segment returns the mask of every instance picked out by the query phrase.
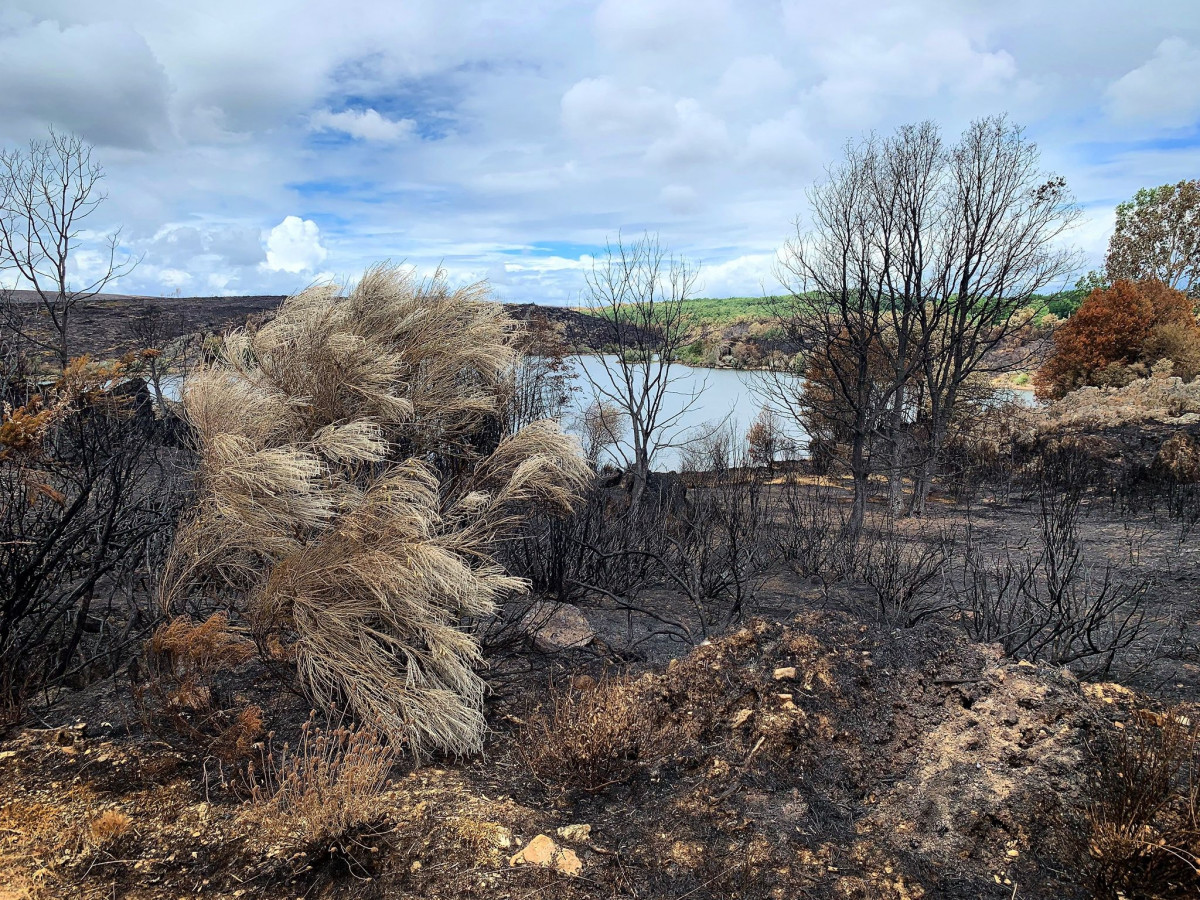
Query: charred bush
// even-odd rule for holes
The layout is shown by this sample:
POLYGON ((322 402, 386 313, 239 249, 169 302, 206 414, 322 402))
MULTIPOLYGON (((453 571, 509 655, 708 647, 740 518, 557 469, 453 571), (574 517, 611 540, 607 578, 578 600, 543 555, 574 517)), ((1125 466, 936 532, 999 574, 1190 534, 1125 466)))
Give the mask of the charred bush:
POLYGON ((0 683, 10 699, 23 691, 36 691, 110 671, 138 644, 157 618, 151 599, 157 574, 170 546, 175 523, 186 498, 195 459, 189 451, 165 445, 138 394, 104 386, 122 373, 116 368, 92 367, 81 361, 70 365, 55 388, 34 396, 27 405, 6 411, 0 431, 0 558, 0 683))
POLYGON ((954 550, 955 538, 954 534, 942 534, 930 541, 925 534, 907 535, 898 529, 896 522, 889 517, 880 527, 866 538, 856 566, 858 575, 874 592, 877 614, 881 622, 890 627, 910 627, 949 608, 942 587, 944 572, 954 550))
POLYGON ((849 511, 820 487, 788 478, 779 487, 778 500, 783 521, 777 523, 775 530, 776 551, 781 559, 799 574, 839 578, 853 571, 857 541, 851 529, 849 511))
POLYGON ((1092 748, 1091 802, 1085 810, 1089 831, 1083 865, 1097 897, 1109 898, 1193 898, 1200 889, 1200 751, 1195 727, 1183 715, 1140 712, 1125 728, 1103 734, 1092 748))
POLYGON ((960 621, 974 640, 1000 643, 1009 656, 1073 668, 1082 677, 1108 676, 1114 669, 1135 666, 1152 628, 1147 616, 1150 580, 1135 573, 1121 573, 1109 560, 1097 565, 1087 559, 1080 537, 1080 520, 1085 481, 1072 464, 1050 470, 1059 477, 1042 479, 1039 498, 1039 534, 1034 547, 1004 547, 986 556, 967 533, 961 575, 951 590, 956 592, 960 621))

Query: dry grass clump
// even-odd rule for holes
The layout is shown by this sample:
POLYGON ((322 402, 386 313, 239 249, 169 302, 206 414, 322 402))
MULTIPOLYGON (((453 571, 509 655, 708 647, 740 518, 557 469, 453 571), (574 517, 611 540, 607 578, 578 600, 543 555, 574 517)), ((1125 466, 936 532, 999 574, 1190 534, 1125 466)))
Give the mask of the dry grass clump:
POLYGON ((1197 731, 1187 718, 1176 714, 1158 715, 1145 713, 1117 734, 1105 737, 1096 756, 1097 769, 1092 789, 1094 800, 1086 812, 1091 833, 1088 866, 1098 897, 1194 898, 1200 890, 1200 745, 1197 731))
POLYGON ((228 334, 218 363, 189 378, 182 404, 201 442, 200 503, 192 522, 181 532, 164 579, 167 602, 198 595, 233 596, 246 607, 261 646, 280 645, 293 656, 315 701, 326 708, 346 701, 363 721, 377 722, 392 740, 416 751, 475 752, 481 745, 483 683, 475 671, 481 653, 476 636, 459 626, 463 618, 488 616, 501 595, 525 587, 492 562, 491 546, 530 504, 569 508, 588 471, 574 442, 544 420, 497 441, 495 425, 514 357, 513 324, 481 285, 452 290, 440 276, 422 283, 394 268, 377 267, 344 297, 331 287, 315 287, 285 301, 275 319, 256 330, 228 334))
POLYGON ((624 680, 605 680, 592 684, 553 692, 548 712, 533 719, 524 736, 525 755, 530 768, 539 779, 587 792, 596 792, 628 779, 638 767, 662 758, 668 750, 667 733, 660 725, 665 715, 659 704, 635 683, 624 680))
POLYGON ((100 848, 113 844, 126 834, 132 829, 132 820, 130 816, 117 810, 108 809, 103 812, 89 823, 88 830, 88 836, 91 843, 100 848))
POLYGON ((293 749, 285 744, 282 750, 264 749, 260 769, 251 764, 248 777, 253 781, 251 818, 259 822, 273 838, 298 849, 334 847, 365 828, 380 823, 387 809, 383 795, 398 752, 376 728, 366 727, 322 729, 315 726, 313 716, 302 727, 299 743, 293 749))

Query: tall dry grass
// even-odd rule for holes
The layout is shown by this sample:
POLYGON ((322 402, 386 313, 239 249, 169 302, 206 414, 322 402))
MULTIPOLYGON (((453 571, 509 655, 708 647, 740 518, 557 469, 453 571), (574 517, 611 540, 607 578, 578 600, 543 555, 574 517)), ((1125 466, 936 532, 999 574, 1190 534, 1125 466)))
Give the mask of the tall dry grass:
POLYGON ((261 641, 273 636, 292 645, 302 677, 317 702, 326 708, 343 703, 419 754, 430 748, 462 753, 479 749, 484 728, 479 643, 460 620, 489 615, 502 595, 525 587, 494 564, 491 548, 531 504, 567 509, 589 472, 576 445, 551 422, 536 422, 501 440, 489 440, 514 359, 514 324, 480 285, 453 290, 440 275, 423 282, 393 267, 372 268, 345 297, 329 286, 314 287, 286 301, 271 323, 227 335, 219 361, 188 379, 182 405, 199 438, 201 457, 199 507, 177 541, 165 580, 165 600, 170 604, 203 594, 235 600, 248 615, 261 641))

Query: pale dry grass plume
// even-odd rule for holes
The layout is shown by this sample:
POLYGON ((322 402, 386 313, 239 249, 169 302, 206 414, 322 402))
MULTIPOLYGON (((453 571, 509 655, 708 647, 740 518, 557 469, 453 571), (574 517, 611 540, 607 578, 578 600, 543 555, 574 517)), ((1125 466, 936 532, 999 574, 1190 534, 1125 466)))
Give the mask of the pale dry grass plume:
POLYGON ((552 422, 537 422, 502 440, 490 439, 507 372, 512 371, 514 324, 480 285, 452 290, 440 275, 421 282, 393 267, 376 267, 345 297, 331 287, 315 287, 287 300, 271 323, 227 335, 220 360, 188 379, 182 403, 202 445, 198 511, 179 537, 165 578, 167 603, 203 596, 235 601, 247 613, 261 640, 274 636, 292 645, 305 683, 325 709, 342 702, 418 753, 430 748, 469 753, 480 747, 483 728, 479 643, 460 620, 490 614, 501 595, 524 587, 492 562, 491 546, 531 503, 568 508, 588 473, 576 444, 552 422))

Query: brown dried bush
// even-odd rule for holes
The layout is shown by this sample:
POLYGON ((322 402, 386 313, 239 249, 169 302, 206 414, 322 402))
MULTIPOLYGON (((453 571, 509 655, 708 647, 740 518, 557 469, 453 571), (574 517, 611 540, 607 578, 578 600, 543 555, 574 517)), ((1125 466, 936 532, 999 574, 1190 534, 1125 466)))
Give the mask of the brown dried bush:
POLYGON ((658 701, 641 690, 637 683, 622 679, 601 681, 552 692, 549 711, 534 718, 527 728, 523 741, 527 763, 540 780, 588 792, 596 792, 629 779, 638 768, 661 758, 668 751, 668 736, 661 724, 665 714, 658 701))
POLYGON ((1086 865, 1097 897, 1170 898, 1196 897, 1200 890, 1200 747, 1196 728, 1179 712, 1165 714, 1141 713, 1125 728, 1103 737, 1094 750, 1093 800, 1086 812, 1090 833, 1086 865))
POLYGON ((1154 464, 1157 469, 1182 484, 1187 484, 1200 482, 1200 445, 1195 438, 1186 432, 1180 431, 1164 441, 1157 452, 1154 464))
POLYGON ((1185 294, 1156 281, 1136 282, 1121 280, 1105 291, 1098 288, 1091 293, 1072 317, 1054 331, 1054 349, 1036 375, 1037 394, 1043 399, 1060 398, 1078 388, 1090 385, 1124 386, 1123 379, 1139 365, 1148 367, 1166 357, 1178 366, 1177 374, 1185 378, 1194 376, 1200 359, 1200 327, 1193 314, 1191 301, 1185 294))
POLYGON ((363 830, 382 823, 387 807, 383 794, 388 784, 388 777, 397 757, 397 750, 377 728, 366 726, 321 729, 315 725, 315 715, 302 726, 298 744, 293 748, 286 744, 281 749, 263 748, 259 766, 250 765, 248 775, 251 782, 253 804, 246 815, 263 827, 267 839, 293 850, 327 849, 341 845, 363 830))
POLYGON ((227 615, 217 612, 201 623, 194 623, 183 617, 178 617, 156 629, 148 643, 147 649, 158 678, 171 684, 167 687, 167 701, 180 708, 199 710, 208 708, 212 699, 210 680, 218 674, 240 665, 255 654, 253 643, 231 630, 227 615))
POLYGON ((232 764, 250 757, 256 744, 264 731, 263 711, 258 705, 252 705, 240 711, 229 725, 222 730, 209 744, 209 751, 221 761, 232 764))

